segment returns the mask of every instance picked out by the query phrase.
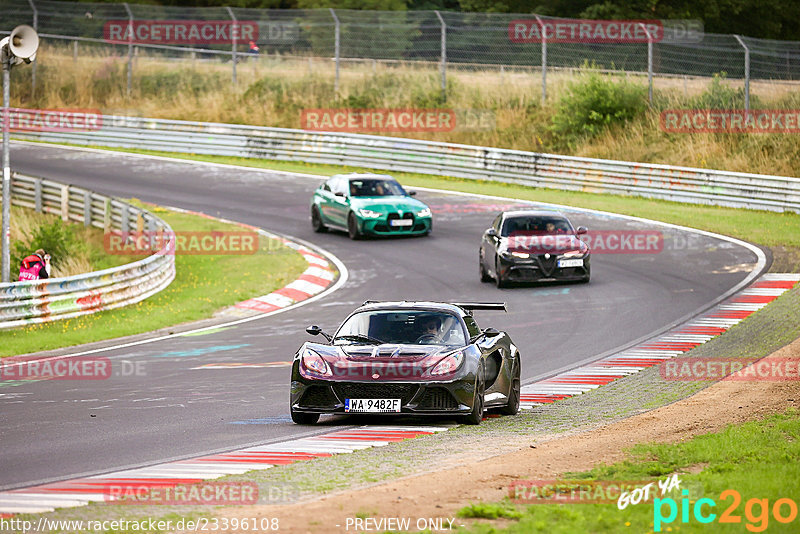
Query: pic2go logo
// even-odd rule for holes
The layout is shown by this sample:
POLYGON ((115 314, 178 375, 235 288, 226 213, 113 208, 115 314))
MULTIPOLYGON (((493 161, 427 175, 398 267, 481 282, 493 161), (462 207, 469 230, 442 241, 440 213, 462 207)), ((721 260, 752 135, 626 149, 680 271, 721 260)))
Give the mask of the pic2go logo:
MULTIPOLYGON (((718 505, 712 498, 700 498, 691 506, 688 496, 690 491, 683 489, 680 505, 672 498, 654 499, 654 532, 662 532, 662 525, 674 523, 680 510, 681 522, 687 524, 690 520, 690 511, 697 522, 705 524, 712 523, 717 519, 717 515, 711 511, 718 505)), ((784 524, 790 523, 796 519, 798 514, 797 504, 790 498, 780 498, 775 501, 770 510, 769 499, 751 498, 745 504, 744 513, 747 520, 746 529, 751 532, 762 532, 768 528, 770 515, 778 522, 784 524)), ((719 501, 725 501, 732 498, 731 503, 719 517, 718 522, 740 524, 743 518, 735 513, 742 500, 740 493, 735 490, 727 489, 720 494, 719 501)))

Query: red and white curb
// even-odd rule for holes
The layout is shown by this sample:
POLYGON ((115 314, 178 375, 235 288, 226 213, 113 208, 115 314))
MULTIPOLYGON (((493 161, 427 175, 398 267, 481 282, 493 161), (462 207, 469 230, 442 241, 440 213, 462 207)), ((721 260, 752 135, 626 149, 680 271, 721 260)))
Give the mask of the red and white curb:
POLYGON ((524 386, 521 390, 521 408, 528 409, 584 393, 623 377, 660 364, 711 340, 765 306, 796 285, 800 279, 800 274, 776 274, 770 273, 762 276, 751 286, 715 307, 710 311, 656 338, 616 354, 538 382, 524 386))
POLYGON ((159 489, 199 483, 224 476, 241 474, 253 470, 262 470, 282 465, 387 445, 391 443, 445 431, 453 426, 367 426, 316 436, 296 439, 274 444, 251 447, 230 452, 165 463, 147 467, 64 481, 16 490, 0 492, 0 514, 29 513, 47 513, 55 509, 82 506, 94 502, 105 502, 112 504, 118 495, 129 495, 144 488, 159 489))
MULTIPOLYGON (((267 295, 257 297, 235 304, 234 308, 241 310, 251 310, 259 313, 268 313, 291 306, 325 291, 333 282, 336 277, 336 271, 330 262, 320 254, 304 245, 251 225, 223 218, 214 217, 204 213, 169 206, 169 210, 190 214, 225 223, 239 226, 258 233, 263 236, 279 241, 283 245, 301 254, 309 266, 298 278, 286 286, 267 295)), ((226 315, 233 315, 229 311, 226 315)))

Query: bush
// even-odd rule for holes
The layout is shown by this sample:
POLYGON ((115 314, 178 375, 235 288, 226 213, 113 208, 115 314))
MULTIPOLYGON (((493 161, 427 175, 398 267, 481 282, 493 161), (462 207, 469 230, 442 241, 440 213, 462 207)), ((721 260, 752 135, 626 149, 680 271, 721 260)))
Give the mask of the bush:
POLYGON ((607 79, 597 73, 591 73, 575 81, 568 84, 566 90, 559 100, 556 112, 552 119, 550 129, 558 141, 570 148, 574 148, 579 140, 595 136, 605 129, 615 124, 626 123, 645 111, 647 104, 646 88, 632 84, 626 81, 616 82, 607 79))
MULTIPOLYGON (((702 94, 691 101, 691 107, 695 109, 744 109, 745 105, 745 92, 743 87, 734 88, 724 83, 726 76, 726 72, 714 75, 709 86, 702 94)), ((758 99, 753 95, 751 95, 751 108, 758 108, 758 99)))
POLYGON ((12 271, 18 268, 23 259, 38 249, 43 249, 51 255, 51 265, 55 270, 70 257, 80 254, 86 254, 88 245, 77 236, 67 223, 56 220, 52 222, 35 227, 27 241, 19 240, 12 245, 11 264, 12 271))

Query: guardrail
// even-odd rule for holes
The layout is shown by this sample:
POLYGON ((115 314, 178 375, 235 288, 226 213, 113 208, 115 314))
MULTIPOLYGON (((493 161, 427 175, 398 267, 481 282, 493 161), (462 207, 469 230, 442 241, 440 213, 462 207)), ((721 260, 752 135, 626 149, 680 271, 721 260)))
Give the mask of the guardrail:
POLYGON ((341 165, 517 183, 537 187, 639 196, 685 202, 757 209, 800 212, 800 178, 774 176, 575 157, 372 135, 320 132, 214 123, 201 123, 161 119, 102 116, 102 127, 94 131, 42 132, 18 132, 15 138, 61 143, 145 149, 164 151, 341 165))
POLYGON ((11 204, 34 209, 38 212, 57 214, 65 221, 81 222, 104 230, 164 232, 164 245, 160 251, 141 260, 114 268, 67 277, 0 284, 0 329, 4 329, 68 318, 121 307, 138 302, 166 288, 175 277, 173 246, 174 234, 167 223, 145 210, 85 189, 36 177, 12 173, 11 204))

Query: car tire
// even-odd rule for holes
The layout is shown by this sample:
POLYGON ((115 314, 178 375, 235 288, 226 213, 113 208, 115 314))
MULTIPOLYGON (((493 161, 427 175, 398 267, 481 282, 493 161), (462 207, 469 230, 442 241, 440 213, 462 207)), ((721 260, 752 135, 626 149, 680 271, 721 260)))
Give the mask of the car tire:
POLYGON ((311 222, 314 232, 318 233, 322 233, 327 232, 328 228, 324 225, 318 206, 314 205, 311 209, 311 222))
POLYGON ((485 269, 483 255, 479 253, 479 267, 480 281, 484 283, 491 282, 492 278, 488 274, 485 269))
POLYGON ((521 389, 520 366, 519 361, 519 356, 518 354, 513 376, 507 404, 498 410, 501 415, 515 415, 518 413, 520 405, 521 389))
POLYGON ((495 265, 495 281, 497 288, 501 289, 507 287, 507 281, 502 278, 499 273, 498 261, 496 258, 495 265))
POLYGON ((305 425, 313 425, 317 423, 321 414, 307 413, 297 412, 293 410, 290 410, 291 417, 292 421, 296 424, 305 425))
POLYGON ((461 422, 468 425, 476 425, 480 424, 483 418, 484 410, 485 378, 482 366, 476 379, 475 394, 472 410, 469 414, 462 417, 461 422))
POLYGON ((352 211, 348 216, 348 234, 351 240, 357 240, 361 238, 361 234, 358 228, 356 217, 352 211))

